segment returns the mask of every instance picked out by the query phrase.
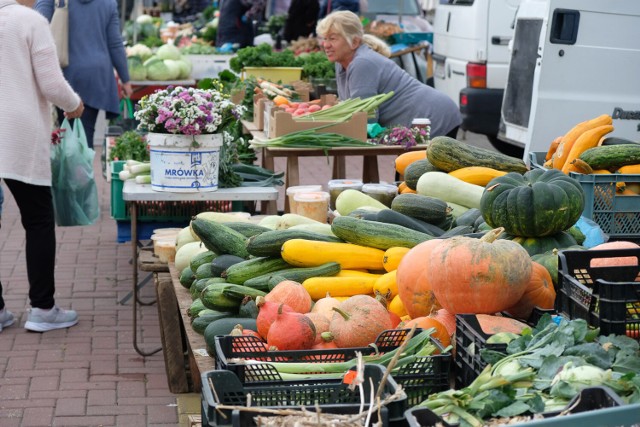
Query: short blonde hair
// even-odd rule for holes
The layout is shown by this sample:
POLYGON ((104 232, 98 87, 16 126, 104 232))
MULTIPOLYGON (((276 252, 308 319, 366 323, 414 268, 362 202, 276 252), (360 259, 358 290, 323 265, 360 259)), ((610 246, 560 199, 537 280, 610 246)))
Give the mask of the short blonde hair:
POLYGON ((355 39, 363 40, 364 30, 361 22, 358 16, 354 13, 350 11, 334 11, 318 22, 316 29, 317 34, 322 37, 332 31, 344 37, 347 41, 350 47, 354 47, 354 43, 355 39))
POLYGON ((364 34, 363 38, 363 42, 369 47, 376 52, 388 58, 391 54, 391 50, 387 43, 386 43, 381 39, 371 34, 364 34))

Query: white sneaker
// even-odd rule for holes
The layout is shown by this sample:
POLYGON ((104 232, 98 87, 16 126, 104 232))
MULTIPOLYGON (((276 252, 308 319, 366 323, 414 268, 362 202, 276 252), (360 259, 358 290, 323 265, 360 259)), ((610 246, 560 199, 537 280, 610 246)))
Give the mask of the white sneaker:
POLYGON ((29 313, 27 321, 25 324, 25 329, 36 332, 44 332, 57 329, 67 328, 73 326, 78 323, 77 313, 73 310, 63 310, 56 306, 52 307, 54 308, 48 310, 37 308, 32 308, 29 313))
POLYGON ((7 309, 6 310, 6 307, 1 310, 0 311, 0 332, 2 331, 4 327, 12 326, 15 322, 15 318, 14 314, 7 309))

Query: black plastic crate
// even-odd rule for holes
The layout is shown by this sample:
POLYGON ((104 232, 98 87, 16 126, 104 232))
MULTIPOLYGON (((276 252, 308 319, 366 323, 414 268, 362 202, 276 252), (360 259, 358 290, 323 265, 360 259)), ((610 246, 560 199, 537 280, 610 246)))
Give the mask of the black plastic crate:
POLYGON ((570 319, 578 318, 586 320, 590 326, 599 327, 601 334, 606 335, 611 334, 626 335, 640 341, 640 266, 592 267, 592 260, 613 257, 634 257, 637 263, 640 259, 640 249, 617 249, 615 250, 563 251, 559 252, 559 286, 562 290, 559 303, 561 312, 567 315, 570 319))
MULTIPOLYGON (((344 404, 350 406, 360 406, 361 397, 358 389, 351 391, 343 379, 334 380, 286 381, 263 383, 249 383, 243 384, 233 372, 225 370, 215 370, 202 373, 202 426, 232 426, 232 410, 218 408, 219 405, 247 406, 249 394, 252 407, 279 408, 303 407, 320 405, 321 410, 325 405, 333 405, 344 404)), ((364 378, 363 385, 365 402, 369 402, 371 390, 375 392, 382 381, 385 371, 384 366, 373 364, 365 364, 364 369, 364 378)), ((405 397, 386 405, 390 419, 401 420, 408 406, 405 397)), ((393 394, 398 390, 398 386, 393 377, 389 374, 383 388, 382 397, 393 394)))
MULTIPOLYGON (((542 414, 544 418, 517 424, 522 426, 533 427, 612 427, 616 426, 625 427, 631 427, 636 423, 640 422, 640 404, 630 405, 625 405, 618 395, 607 387, 592 387, 584 389, 569 402, 564 410, 542 414)), ((404 412, 409 427, 433 427, 437 425, 444 427, 455 426, 459 424, 449 424, 436 414, 427 408, 415 407, 404 412)))
MULTIPOLYGON (((266 383, 283 381, 277 371, 269 362, 304 362, 308 363, 325 362, 342 362, 354 359, 357 351, 367 356, 376 352, 383 354, 394 350, 402 344, 409 330, 405 329, 383 331, 378 337, 374 345, 364 347, 312 350, 272 351, 264 351, 264 344, 255 337, 247 336, 215 336, 216 369, 225 369, 235 373, 242 383, 266 383), (251 359, 266 362, 256 364, 246 365, 240 362, 234 362, 233 359, 251 359)), ((414 405, 425 399, 429 394, 449 388, 449 376, 451 357, 450 353, 442 354, 443 348, 437 340, 432 339, 433 343, 439 347, 441 354, 419 358, 399 368, 394 374, 394 378, 403 388, 408 397, 408 405, 414 405)))
MULTIPOLYGON (((234 410, 232 413, 232 423, 233 427, 251 427, 258 426, 255 420, 255 416, 270 417, 278 416, 271 413, 265 412, 251 412, 239 410, 234 410)), ((351 414, 355 415, 359 413, 360 408, 359 405, 326 405, 321 408, 322 414, 335 414, 344 415, 351 414)), ((389 427, 389 420, 388 411, 386 407, 380 409, 378 417, 378 411, 372 412, 371 422, 374 423, 380 422, 382 427, 389 427)), ((318 408, 312 407, 305 407, 305 409, 312 413, 316 413, 318 408)))
POLYGON ((505 353, 507 344, 490 344, 486 342, 490 335, 484 333, 481 328, 475 314, 460 314, 456 316, 456 330, 455 339, 456 349, 454 358, 456 367, 455 377, 456 387, 461 388, 468 385, 480 374, 487 364, 480 356, 480 350, 485 349, 505 353))

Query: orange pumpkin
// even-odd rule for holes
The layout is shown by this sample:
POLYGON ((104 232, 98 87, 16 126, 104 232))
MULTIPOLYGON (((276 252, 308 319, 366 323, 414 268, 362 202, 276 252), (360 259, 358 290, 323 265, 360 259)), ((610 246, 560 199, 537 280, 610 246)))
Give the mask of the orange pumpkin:
POLYGON ((323 333, 329 331, 329 326, 330 322, 328 318, 323 314, 310 312, 305 314, 313 323, 316 331, 316 335, 315 344, 317 344, 323 341, 321 335, 323 333))
POLYGON ((463 236, 457 236, 446 239, 439 239, 431 251, 428 260, 427 279, 439 304, 453 314, 468 313, 481 313, 492 314, 506 309, 517 303, 524 293, 531 276, 531 259, 528 253, 520 244, 504 239, 496 240, 503 230, 499 228, 488 232, 480 239, 463 236))
POLYGON ((515 319, 503 316, 481 314, 477 314, 476 318, 481 329, 485 334, 490 335, 506 332, 517 334, 521 334, 524 328, 528 327, 526 324, 515 319))
POLYGON ((380 302, 374 298, 366 295, 357 295, 351 297, 333 309, 335 312, 330 322, 330 331, 337 346, 341 348, 348 347, 364 347, 374 342, 379 334, 385 330, 391 329, 391 320, 386 308, 380 302))
POLYGON ((530 317, 533 310, 536 306, 543 309, 553 309, 556 297, 556 293, 553 285, 551 276, 547 269, 542 265, 532 260, 532 271, 531 278, 523 296, 516 304, 505 311, 513 317, 526 320, 530 317))
POLYGON ((333 308, 339 305, 341 301, 335 298, 331 297, 329 293, 324 297, 316 301, 311 310, 311 313, 318 313, 324 315, 327 319, 331 319, 333 315, 333 308))
MULTIPOLYGON (((603 267, 626 266, 633 266, 638 265, 638 257, 622 257, 600 258, 592 259, 590 265, 592 267, 603 267)), ((590 250, 604 250, 627 249, 636 249, 640 248, 638 244, 628 241, 615 241, 601 244, 590 248, 590 250)))
POLYGON ((311 296, 308 292, 300 283, 290 280, 285 280, 277 284, 264 298, 266 301, 271 302, 282 303, 288 306, 295 311, 302 314, 307 313, 311 310, 312 302, 311 296))
POLYGON ((402 258, 398 266, 396 276, 396 282, 398 289, 398 294, 408 314, 413 318, 425 316, 429 314, 434 310, 440 307, 428 279, 427 271, 432 249, 440 243, 440 240, 434 239, 421 243, 409 250, 402 258))
POLYGON ((445 347, 449 346, 451 343, 451 335, 448 331, 446 327, 439 321, 432 317, 428 316, 421 317, 415 318, 405 323, 400 325, 401 328, 411 329, 415 324, 417 328, 427 329, 431 328, 435 328, 435 332, 431 335, 435 338, 445 347))
POLYGON ((454 315, 443 308, 438 310, 434 314, 428 315, 443 324, 449 333, 449 335, 453 335, 456 331, 456 320, 454 315))

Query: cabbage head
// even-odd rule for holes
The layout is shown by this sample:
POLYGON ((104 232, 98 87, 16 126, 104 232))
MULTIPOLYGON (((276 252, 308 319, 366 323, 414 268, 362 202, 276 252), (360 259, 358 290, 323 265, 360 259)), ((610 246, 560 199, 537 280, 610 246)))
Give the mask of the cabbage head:
POLYGON ((181 55, 179 48, 172 44, 164 44, 157 49, 156 54, 157 57, 164 60, 168 59, 171 60, 176 60, 180 59, 181 55))
POLYGON ((135 22, 139 24, 149 23, 153 23, 153 17, 147 14, 142 14, 137 17, 135 22))
POLYGON ((147 79, 154 81, 165 81, 173 79, 171 70, 167 66, 163 60, 154 56, 145 62, 144 61, 144 66, 147 72, 147 79))
POLYGON ((185 58, 181 58, 180 60, 175 61, 178 65, 180 69, 180 73, 178 77, 179 80, 185 80, 190 78, 192 69, 192 65, 190 61, 189 60, 185 58))
POLYGON ((143 66, 143 61, 141 57, 137 56, 130 56, 127 60, 130 79, 134 81, 142 81, 147 79, 147 71, 144 65, 143 66))
POLYGON ((164 62, 165 65, 169 71, 169 75, 170 77, 166 80, 176 80, 180 77, 181 71, 181 66, 179 65, 179 61, 175 60, 165 59, 164 62))
POLYGON ((137 56, 141 58, 143 62, 150 58, 153 54, 149 47, 140 43, 138 43, 126 49, 127 56, 137 56))

